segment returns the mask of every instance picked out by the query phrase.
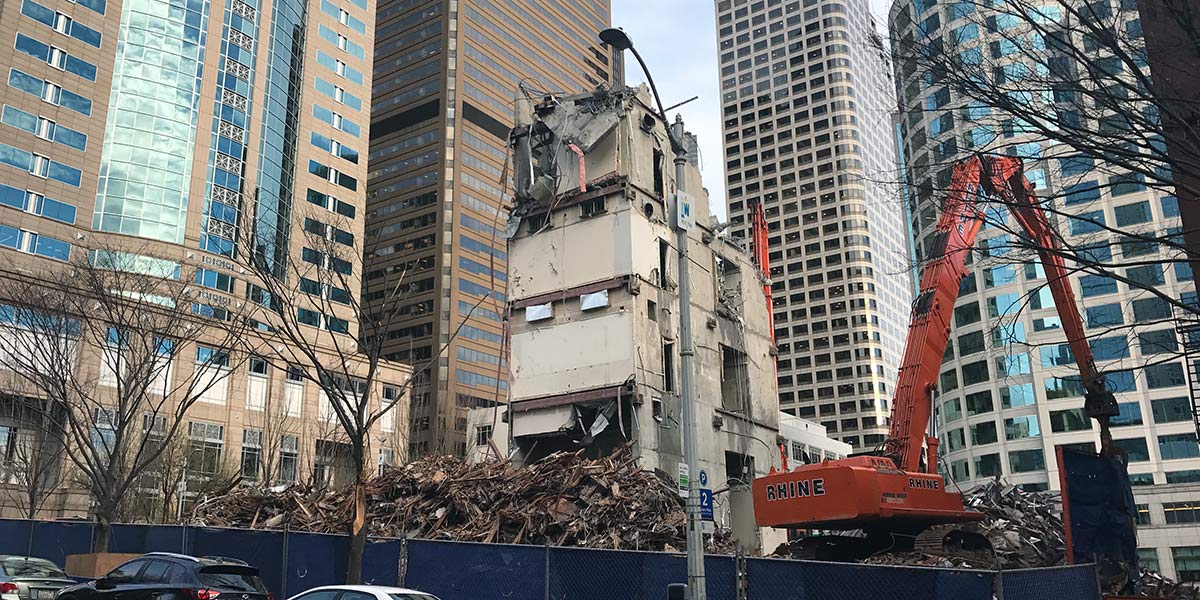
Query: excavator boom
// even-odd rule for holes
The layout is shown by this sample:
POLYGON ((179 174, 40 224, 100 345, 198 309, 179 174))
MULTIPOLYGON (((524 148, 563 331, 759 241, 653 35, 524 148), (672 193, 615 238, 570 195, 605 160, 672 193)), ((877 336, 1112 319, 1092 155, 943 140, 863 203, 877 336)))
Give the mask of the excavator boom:
POLYGON ((1063 261, 1060 244, 1017 158, 1002 156, 975 156, 954 165, 951 184, 920 281, 920 289, 912 307, 910 328, 894 394, 891 428, 881 456, 855 456, 768 474, 753 481, 756 520, 760 526, 836 529, 872 529, 911 534, 929 526, 980 519, 981 514, 965 509, 960 494, 946 491, 943 477, 937 473, 937 439, 927 434, 932 408, 932 394, 938 382, 942 359, 949 339, 951 317, 962 279, 966 276, 966 258, 983 223, 983 196, 1009 208, 1036 248, 1085 389, 1085 406, 1089 415, 1100 422, 1102 448, 1109 448, 1108 418, 1118 414, 1116 401, 1096 368, 1063 261))

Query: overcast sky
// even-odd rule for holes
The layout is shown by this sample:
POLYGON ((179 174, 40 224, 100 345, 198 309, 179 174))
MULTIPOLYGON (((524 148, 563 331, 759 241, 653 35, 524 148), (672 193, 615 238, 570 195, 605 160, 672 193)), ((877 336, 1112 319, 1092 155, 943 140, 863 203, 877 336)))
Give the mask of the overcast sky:
MULTIPOLYGON (((612 0, 612 23, 628 33, 650 69, 665 105, 669 106, 695 96, 700 98, 669 113, 673 121, 675 112, 682 114, 688 130, 698 135, 701 149, 704 181, 710 195, 713 211, 724 220, 726 214, 723 163, 722 128, 715 18, 715 2, 711 0, 612 0)), ((633 56, 627 56, 627 78, 631 85, 645 80, 633 56)), ((877 23, 884 24, 889 0, 870 0, 877 23)))

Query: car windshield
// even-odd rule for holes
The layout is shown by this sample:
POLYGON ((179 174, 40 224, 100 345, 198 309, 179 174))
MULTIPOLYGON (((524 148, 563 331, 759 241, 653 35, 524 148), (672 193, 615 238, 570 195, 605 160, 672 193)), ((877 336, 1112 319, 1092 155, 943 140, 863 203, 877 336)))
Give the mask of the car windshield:
POLYGON ((35 558, 6 558, 2 563, 4 573, 11 577, 43 577, 66 578, 66 574, 54 564, 48 560, 35 558))
POLYGON ((252 567, 232 566, 211 566, 202 568, 199 572, 199 580, 203 585, 226 590, 246 592, 266 593, 267 591, 261 579, 258 575, 258 571, 252 567))
POLYGON ((399 594, 393 593, 388 595, 394 600, 437 600, 437 598, 431 595, 412 593, 407 593, 399 594))

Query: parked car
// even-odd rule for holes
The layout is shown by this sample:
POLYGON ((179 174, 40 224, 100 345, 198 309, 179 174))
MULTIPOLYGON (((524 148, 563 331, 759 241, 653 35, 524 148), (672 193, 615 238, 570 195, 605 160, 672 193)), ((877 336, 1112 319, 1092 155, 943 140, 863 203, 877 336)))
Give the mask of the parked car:
POLYGON ((63 589, 56 600, 273 600, 259 575, 259 570, 240 560, 218 557, 198 557, 169 553, 149 553, 124 563, 98 579, 63 589))
POLYGON ((0 555, 0 600, 52 600, 59 590, 75 584, 73 580, 61 569, 51 561, 35 557, 0 555))
POLYGON ((368 585, 334 585, 314 588, 293 596, 288 600, 438 600, 435 596, 415 590, 395 587, 368 585))

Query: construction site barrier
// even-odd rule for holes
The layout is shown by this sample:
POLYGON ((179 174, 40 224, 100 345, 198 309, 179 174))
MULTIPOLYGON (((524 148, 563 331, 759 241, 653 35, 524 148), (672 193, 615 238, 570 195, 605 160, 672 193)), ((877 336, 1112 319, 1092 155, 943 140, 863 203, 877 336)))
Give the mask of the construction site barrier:
MULTIPOLYGON (((477 600, 496 597, 512 600, 658 600, 666 597, 667 584, 687 582, 685 556, 673 553, 423 540, 371 539, 364 552, 363 583, 407 587, 431 593, 443 600, 477 600)), ((1099 600, 1099 586, 1094 565, 997 571, 831 563, 709 555, 705 560, 707 593, 710 600, 875 600, 879 598, 903 598, 907 600, 1099 600)), ((123 553, 166 552, 240 559, 257 567, 274 597, 282 600, 316 586, 343 583, 348 537, 340 535, 168 525, 114 524, 109 550, 123 553)), ((90 552, 96 525, 82 521, 39 521, 0 519, 0 554, 37 556, 64 565, 66 555, 90 552)))

